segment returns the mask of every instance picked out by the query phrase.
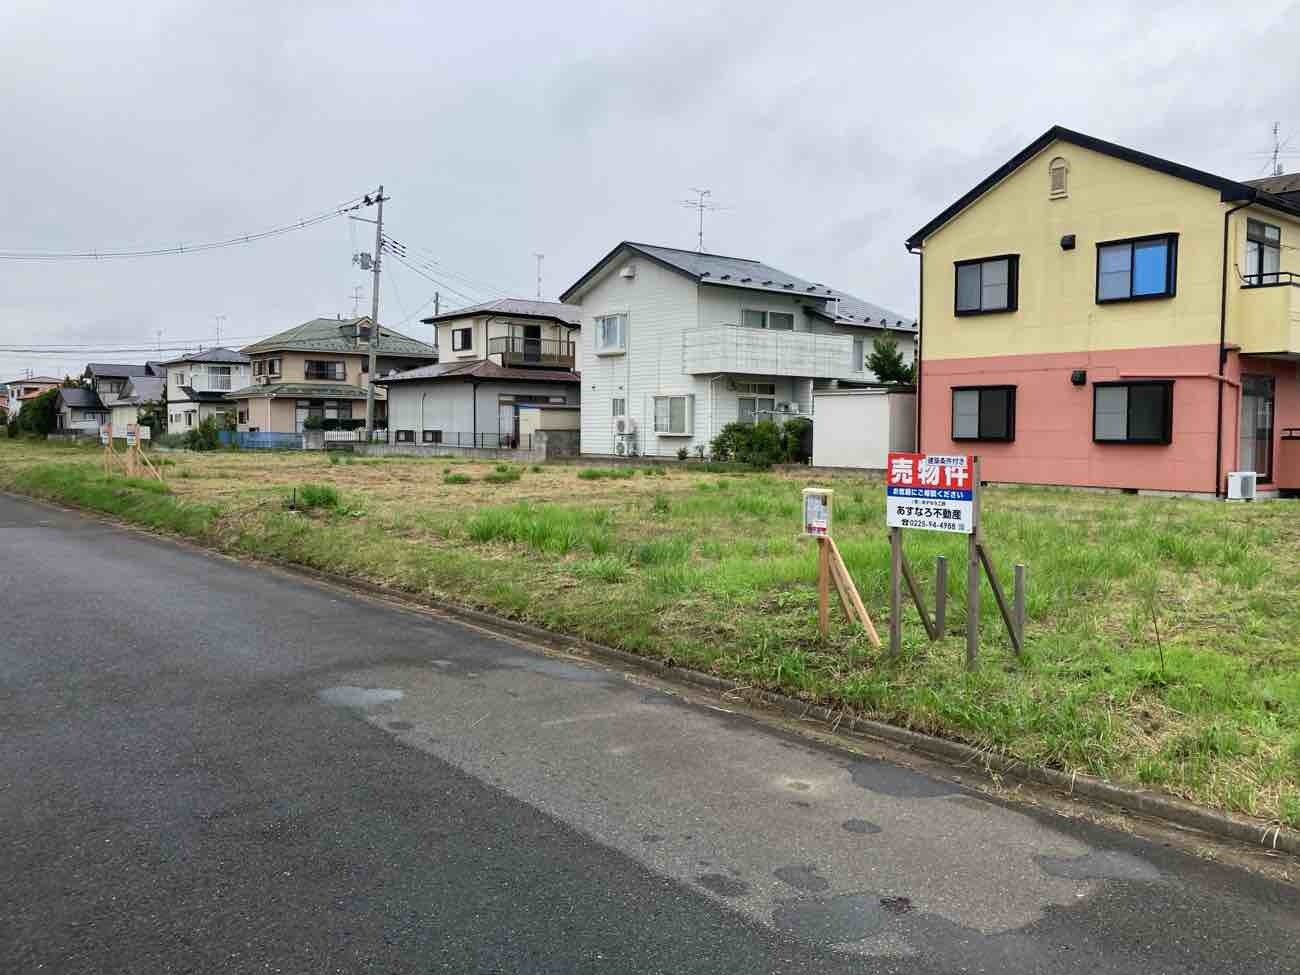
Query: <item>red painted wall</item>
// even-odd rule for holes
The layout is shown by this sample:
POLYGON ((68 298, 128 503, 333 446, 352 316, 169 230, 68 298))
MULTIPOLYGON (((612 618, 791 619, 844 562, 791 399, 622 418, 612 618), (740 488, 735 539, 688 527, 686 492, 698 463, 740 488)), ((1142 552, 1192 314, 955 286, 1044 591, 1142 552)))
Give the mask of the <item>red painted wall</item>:
MULTIPOLYGON (((982 459, 982 476, 989 481, 1213 493, 1215 489, 1215 424, 1217 344, 1035 355, 926 360, 923 368, 921 449, 926 452, 977 453, 982 459), (1093 382, 1125 379, 1173 378, 1172 444, 1166 445, 1095 444, 1092 439, 1093 382), (1015 440, 1010 443, 951 440, 951 390, 954 385, 1016 385, 1015 440), (1072 370, 1086 369, 1088 383, 1077 388, 1069 382, 1072 370)), ((1224 424, 1224 471, 1235 461, 1235 421, 1224 424)), ((1224 417, 1237 415, 1237 389, 1224 385, 1224 417)))

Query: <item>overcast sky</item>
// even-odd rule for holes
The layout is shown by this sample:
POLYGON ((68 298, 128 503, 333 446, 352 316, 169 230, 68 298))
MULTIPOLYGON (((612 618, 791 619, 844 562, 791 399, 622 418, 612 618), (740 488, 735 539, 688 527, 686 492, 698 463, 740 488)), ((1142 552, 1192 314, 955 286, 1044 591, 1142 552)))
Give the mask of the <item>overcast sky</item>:
MULTIPOLYGON (((791 2, 607 4, 288 3, 271 0, 111 4, 72 0, 8 0, 0 12, 0 180, 5 188, 0 251, 168 246, 247 234, 319 212, 385 183, 391 235, 434 259, 448 303, 535 292, 535 252, 544 252, 544 293, 554 297, 622 238, 694 248, 696 215, 675 202, 706 186, 723 209, 706 216, 706 250, 762 260, 912 315, 916 308, 916 268, 903 239, 1049 125, 1059 123, 1220 174, 1241 178, 1263 174, 1274 120, 1300 150, 1300 4, 1255 0, 1248 13, 1189 3, 892 4, 791 2)), ((370 226, 338 219, 296 234, 211 253, 116 262, 41 264, 0 262, 0 344, 138 344, 214 337, 221 314, 223 336, 234 346, 316 316, 352 313, 354 285, 369 286, 350 255, 372 246, 370 226)), ((380 319, 422 338, 434 283, 390 261, 380 319)), ((77 373, 88 359, 140 361, 144 354, 0 355, 0 380, 22 371, 77 373)))

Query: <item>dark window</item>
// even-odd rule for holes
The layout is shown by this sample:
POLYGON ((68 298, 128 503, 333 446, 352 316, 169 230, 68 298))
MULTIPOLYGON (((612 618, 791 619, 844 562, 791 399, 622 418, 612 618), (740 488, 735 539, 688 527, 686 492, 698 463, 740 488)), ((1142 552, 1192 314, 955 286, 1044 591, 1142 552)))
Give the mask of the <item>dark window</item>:
POLYGON ((997 257, 955 262, 955 311, 957 315, 969 315, 1013 311, 1017 308, 1018 288, 1018 255, 1005 255, 997 257))
POLYGON ((472 327, 465 327, 452 330, 452 351, 466 351, 472 349, 472 327))
POLYGON ((1174 296, 1176 282, 1177 234, 1166 234, 1097 244, 1097 266, 1096 301, 1101 303, 1174 296))
POLYGON ((346 375, 344 361, 330 361, 306 360, 304 371, 306 380, 329 380, 340 381, 344 380, 346 375))
POLYGON ((442 430, 423 430, 422 437, 424 443, 439 444, 442 442, 442 430))
POLYGON ((1272 225, 1253 219, 1247 219, 1247 243, 1245 276, 1247 284, 1252 286, 1278 284, 1280 280, 1280 266, 1281 232, 1280 227, 1272 225))
POLYGON ((1100 443, 1170 444, 1172 437, 1172 380, 1147 380, 1134 382, 1100 383, 1094 385, 1094 407, 1093 440, 1100 443))
POLYGON ((395 433, 395 442, 402 443, 414 443, 415 441, 414 430, 397 430, 395 433))
POLYGON ((989 386, 985 387, 954 387, 952 391, 952 440, 964 440, 1013 441, 1015 433, 1015 400, 1016 386, 989 386))

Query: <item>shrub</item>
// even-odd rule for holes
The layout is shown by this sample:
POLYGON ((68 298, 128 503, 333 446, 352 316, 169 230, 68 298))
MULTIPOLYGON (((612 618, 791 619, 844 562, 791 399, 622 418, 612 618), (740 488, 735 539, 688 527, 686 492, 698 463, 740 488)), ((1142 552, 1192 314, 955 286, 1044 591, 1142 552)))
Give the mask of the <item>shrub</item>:
POLYGON ((154 439, 155 446, 161 446, 171 448, 184 448, 187 444, 187 435, 183 433, 167 433, 159 436, 154 439))
POLYGON ((202 421, 194 428, 185 433, 185 445, 188 449, 196 451, 210 451, 215 450, 219 447, 220 443, 217 421, 215 417, 210 416, 202 421))
POLYGON ((305 509, 319 509, 336 510, 342 506, 341 497, 337 489, 333 485, 308 483, 300 486, 296 493, 298 507, 305 509))
POLYGON ((309 415, 304 421, 303 425, 305 430, 320 430, 325 428, 325 421, 323 417, 316 415, 309 415))
POLYGON ((784 446, 785 462, 806 463, 811 460, 814 434, 812 421, 803 417, 795 417, 790 419, 783 425, 782 432, 784 446))
POLYGON ((13 418, 8 421, 7 426, 7 436, 11 439, 19 438, 20 432, 19 422, 17 418, 13 418))
POLYGON ((680 461, 684 461, 688 459, 689 455, 689 449, 684 446, 678 449, 676 453, 677 459, 680 461))
POLYGON ((713 459, 724 461, 731 460, 758 467, 769 467, 773 464, 784 462, 786 458, 786 446, 781 427, 771 420, 764 420, 753 424, 731 423, 726 425, 711 444, 713 459))
POLYGON ((45 436, 57 429, 57 401, 59 389, 51 389, 22 405, 18 415, 19 428, 21 433, 40 436, 45 436))
POLYGON ((625 479, 633 477, 636 472, 634 468, 593 468, 580 469, 577 475, 580 479, 588 480, 607 479, 625 479))

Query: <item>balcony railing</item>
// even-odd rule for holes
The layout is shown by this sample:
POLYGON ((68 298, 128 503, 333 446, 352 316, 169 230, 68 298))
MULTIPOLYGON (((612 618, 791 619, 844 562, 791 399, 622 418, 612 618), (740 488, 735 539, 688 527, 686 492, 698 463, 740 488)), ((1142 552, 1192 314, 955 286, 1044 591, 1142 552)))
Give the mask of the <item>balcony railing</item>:
POLYGON ((241 385, 247 385, 247 382, 236 384, 234 377, 230 374, 208 374, 201 372, 195 372, 188 377, 187 386, 197 392, 227 392, 241 385))
POLYGON ((851 336, 845 335, 759 329, 734 325, 714 325, 688 331, 683 335, 684 371, 689 374, 732 373, 756 375, 869 381, 873 378, 863 365, 863 345, 851 336))
POLYGON ((502 355, 502 365, 509 367, 542 367, 572 369, 575 362, 575 343, 563 340, 501 336, 490 338, 488 342, 488 355, 502 355))
POLYGON ((1243 354, 1259 354, 1300 353, 1300 277, 1289 272, 1275 272, 1267 274, 1244 276, 1237 309, 1230 316, 1228 321, 1243 354))

